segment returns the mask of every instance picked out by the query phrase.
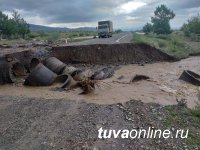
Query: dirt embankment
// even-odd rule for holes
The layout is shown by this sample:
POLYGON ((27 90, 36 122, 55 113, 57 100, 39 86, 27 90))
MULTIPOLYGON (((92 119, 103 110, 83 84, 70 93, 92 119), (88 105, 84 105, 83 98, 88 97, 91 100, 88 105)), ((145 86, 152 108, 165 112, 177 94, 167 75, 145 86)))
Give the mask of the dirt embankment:
MULTIPOLYGON (((123 64, 138 63, 136 64, 150 63, 164 61, 173 61, 176 59, 175 58, 155 48, 148 45, 140 44, 132 44, 128 43, 130 44, 118 44, 108 45, 104 44, 98 45, 89 45, 75 46, 53 47, 52 51, 48 51, 43 48, 38 49, 21 51, 17 52, 12 52, 8 54, 4 53, 6 54, 0 53, 0 57, 5 57, 10 59, 16 59, 21 63, 28 69, 31 61, 32 59, 36 58, 40 60, 53 56, 66 63, 80 63, 103 64, 123 64)), ((1 66, 1 61, 0 64, 1 66)))
POLYGON ((124 64, 137 63, 149 63, 161 61, 173 61, 176 59, 175 58, 155 48, 148 45, 142 44, 132 44, 128 43, 130 44, 118 44, 106 45, 104 44, 92 45, 72 46, 54 47, 53 48, 51 55, 58 58, 59 59, 64 62, 68 62, 73 63, 73 62, 82 63, 103 64, 118 63, 124 64))

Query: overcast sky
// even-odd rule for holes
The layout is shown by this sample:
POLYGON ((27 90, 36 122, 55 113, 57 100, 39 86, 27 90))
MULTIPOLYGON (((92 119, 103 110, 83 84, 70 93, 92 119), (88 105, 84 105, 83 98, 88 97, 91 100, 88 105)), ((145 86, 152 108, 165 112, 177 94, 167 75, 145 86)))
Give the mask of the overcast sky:
POLYGON ((175 12, 176 16, 171 22, 172 28, 177 28, 181 26, 189 17, 196 15, 200 12, 200 0, 0 0, 0 10, 9 15, 10 16, 12 10, 17 10, 21 15, 28 23, 51 26, 56 27, 67 27, 71 28, 82 27, 86 26, 89 27, 96 27, 99 20, 112 20, 114 23, 114 29, 120 28, 125 29, 135 28, 143 26, 146 22, 150 22, 150 17, 152 16, 155 9, 158 5, 165 4, 175 12))

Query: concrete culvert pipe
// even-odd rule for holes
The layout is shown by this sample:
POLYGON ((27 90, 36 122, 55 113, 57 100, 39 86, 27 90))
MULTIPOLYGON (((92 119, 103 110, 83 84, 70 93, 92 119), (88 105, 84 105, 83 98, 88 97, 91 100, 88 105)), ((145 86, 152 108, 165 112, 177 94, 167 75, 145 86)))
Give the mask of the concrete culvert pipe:
POLYGON ((57 76, 56 81, 55 79, 55 84, 56 82, 59 83, 63 83, 61 86, 61 88, 71 89, 71 88, 76 86, 77 84, 77 82, 73 80, 74 79, 70 76, 72 75, 66 74, 62 75, 57 76))
POLYGON ((75 71, 78 70, 78 69, 72 66, 66 66, 63 71, 62 74, 71 74, 75 71))
POLYGON ((67 80, 65 80, 65 81, 61 87, 62 88, 68 89, 72 89, 78 87, 78 85, 76 81, 70 76, 72 75, 64 75, 62 76, 66 79, 67 76, 67 80))
POLYGON ((194 85, 200 86, 200 75, 195 73, 196 72, 193 72, 189 70, 184 70, 179 79, 190 83, 194 85))
POLYGON ((0 84, 11 83, 13 83, 15 80, 14 75, 13 77, 12 71, 9 64, 6 60, 5 58, 0 58, 0 84))
POLYGON ((43 64, 39 63, 32 71, 25 81, 24 84, 24 85, 35 86, 45 86, 52 85, 54 82, 57 76, 57 75, 45 66, 43 64))
POLYGON ((70 66, 66 66, 63 71, 62 74, 65 75, 63 74, 68 74, 72 76, 75 81, 79 81, 83 80, 87 78, 83 72, 83 71, 80 70, 74 67, 70 66))
POLYGON ((55 73, 59 75, 62 73, 65 68, 66 65, 62 62, 56 58, 55 57, 51 57, 45 60, 44 61, 44 65, 55 73))
POLYGON ((0 84, 13 83, 16 81, 16 77, 18 76, 22 76, 26 75, 26 71, 23 65, 20 63, 16 61, 8 62, 6 58, 2 57, 0 59, 0 84))
POLYGON ((21 63, 17 62, 15 62, 11 64, 11 67, 13 68, 11 68, 14 75, 17 76, 25 76, 26 75, 26 71, 24 67, 21 63))
POLYGON ((84 75, 83 71, 79 70, 75 70, 75 71, 71 73, 71 75, 75 81, 81 81, 86 79, 88 78, 84 75))
POLYGON ((29 71, 31 72, 40 62, 41 61, 37 58, 32 58, 29 66, 29 71))

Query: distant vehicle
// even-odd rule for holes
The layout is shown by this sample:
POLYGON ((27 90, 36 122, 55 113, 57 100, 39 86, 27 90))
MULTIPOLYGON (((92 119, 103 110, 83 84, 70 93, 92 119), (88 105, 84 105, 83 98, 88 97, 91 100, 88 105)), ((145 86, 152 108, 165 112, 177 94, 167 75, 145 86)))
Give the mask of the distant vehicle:
POLYGON ((99 21, 98 24, 98 37, 101 38, 107 38, 112 37, 113 29, 113 25, 112 21, 99 21))

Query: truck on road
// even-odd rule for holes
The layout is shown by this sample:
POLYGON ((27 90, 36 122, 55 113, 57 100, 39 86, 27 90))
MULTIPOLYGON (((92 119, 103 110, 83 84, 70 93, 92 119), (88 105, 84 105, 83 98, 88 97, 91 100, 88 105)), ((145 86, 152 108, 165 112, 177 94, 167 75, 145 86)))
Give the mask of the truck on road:
POLYGON ((98 37, 101 38, 107 38, 112 37, 113 29, 113 25, 112 21, 99 21, 98 24, 98 37))

